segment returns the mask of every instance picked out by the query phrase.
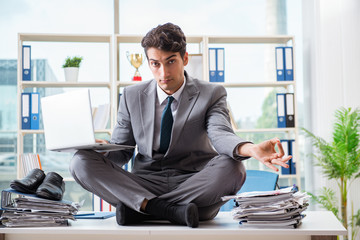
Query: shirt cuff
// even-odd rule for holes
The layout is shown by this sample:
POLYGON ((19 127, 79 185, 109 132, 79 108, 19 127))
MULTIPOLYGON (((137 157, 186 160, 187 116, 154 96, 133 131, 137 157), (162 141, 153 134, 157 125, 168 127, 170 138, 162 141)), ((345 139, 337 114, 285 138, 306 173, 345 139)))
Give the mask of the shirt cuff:
POLYGON ((252 142, 248 141, 244 142, 242 142, 236 145, 235 149, 233 151, 233 156, 235 159, 244 160, 250 158, 250 156, 246 156, 240 155, 239 151, 239 147, 247 143, 249 143, 253 144, 252 142))

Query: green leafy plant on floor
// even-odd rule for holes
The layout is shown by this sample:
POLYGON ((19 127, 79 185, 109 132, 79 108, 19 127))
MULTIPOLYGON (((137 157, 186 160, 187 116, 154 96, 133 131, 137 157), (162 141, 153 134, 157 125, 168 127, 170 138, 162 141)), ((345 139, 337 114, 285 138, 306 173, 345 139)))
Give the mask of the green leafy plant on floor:
MULTIPOLYGON (((351 239, 355 239, 360 225, 360 209, 355 215, 352 206, 351 216, 349 219, 347 215, 348 211, 348 197, 347 199, 351 184, 355 179, 360 177, 360 141, 359 137, 360 115, 360 110, 356 108, 353 112, 351 108, 347 108, 340 107, 335 113, 336 120, 334 126, 332 137, 332 142, 327 142, 323 139, 314 135, 314 134, 307 130, 303 129, 307 137, 311 138, 318 151, 313 155, 317 161, 317 165, 321 167, 325 176, 329 179, 335 180, 338 186, 340 194, 340 204, 339 206, 335 191, 329 188, 325 187, 322 188, 318 196, 312 195, 313 198, 328 210, 332 211, 335 215, 343 224, 345 228, 349 230, 349 224, 352 228, 350 233, 351 239)), ((348 235, 343 238, 348 240, 348 235)))
POLYGON ((80 64, 83 59, 83 57, 79 57, 76 56, 72 57, 67 57, 65 60, 65 62, 62 67, 64 68, 71 67, 75 67, 79 68, 80 66, 80 64))

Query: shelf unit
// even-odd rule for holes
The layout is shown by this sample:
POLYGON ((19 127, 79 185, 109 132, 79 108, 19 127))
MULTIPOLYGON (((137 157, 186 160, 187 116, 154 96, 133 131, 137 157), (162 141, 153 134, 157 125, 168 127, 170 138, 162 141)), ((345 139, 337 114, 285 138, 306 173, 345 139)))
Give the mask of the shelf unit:
MULTIPOLYGON (((296 174, 288 175, 279 174, 281 179, 288 179, 289 181, 296 180, 297 187, 301 188, 301 177, 300 173, 301 165, 299 150, 298 110, 296 88, 296 68, 295 55, 296 57, 295 48, 295 40, 293 36, 287 36, 282 36, 213 36, 208 36, 205 42, 206 42, 204 52, 208 52, 209 44, 219 44, 223 45, 232 44, 275 44, 291 46, 293 47, 293 59, 294 81, 277 81, 275 80, 267 82, 256 82, 234 83, 226 83, 226 79, 224 83, 217 83, 222 85, 226 88, 250 88, 273 87, 271 88, 283 87, 286 92, 292 92, 294 95, 294 104, 295 124, 295 128, 277 128, 255 129, 236 129, 235 133, 264 133, 271 132, 286 133, 289 137, 292 132, 295 140, 295 152, 293 152, 293 158, 296 159, 296 174)), ((209 81, 209 69, 206 70, 205 80, 209 81)), ((205 66, 209 66, 208 61, 205 66)), ((274 60, 275 58, 275 49, 274 51, 274 60)))
MULTIPOLYGON (((50 34, 28 33, 18 33, 18 63, 17 78, 18 80, 17 89, 18 109, 17 107, 18 119, 17 146, 17 166, 19 166, 20 156, 24 151, 24 137, 28 134, 43 134, 44 130, 23 130, 21 126, 22 119, 21 118, 21 94, 26 88, 30 88, 34 91, 38 88, 68 88, 95 87, 108 88, 110 93, 110 104, 113 105, 111 94, 112 90, 113 68, 112 62, 113 56, 113 39, 112 35, 76 34, 50 34), (30 81, 22 81, 22 47, 25 42, 54 42, 77 43, 106 43, 109 47, 109 78, 107 82, 59 82, 37 81, 33 79, 30 81)), ((96 130, 95 132, 102 132, 111 133, 111 129, 96 130)), ((111 126, 114 124, 113 117, 110 118, 111 126)), ((20 176, 19 168, 17 168, 17 176, 20 176)))
MULTIPOLYGON (((137 35, 123 35, 119 34, 111 35, 91 35, 57 34, 24 34, 20 33, 18 38, 18 113, 22 112, 21 111, 21 92, 26 88, 38 88, 57 87, 61 88, 74 87, 101 87, 110 89, 110 103, 111 105, 110 126, 113 127, 116 120, 116 114, 118 106, 118 99, 120 88, 138 83, 128 80, 120 79, 120 52, 121 44, 126 44, 131 43, 140 45, 141 40, 143 36, 137 35), (76 83, 58 82, 48 82, 22 81, 22 60, 22 46, 24 41, 45 42, 88 42, 95 43, 100 42, 109 44, 109 68, 110 78, 108 82, 80 82, 76 83)), ((276 44, 293 46, 293 55, 295 56, 295 41, 293 36, 187 36, 187 44, 198 45, 198 54, 202 55, 202 63, 203 67, 202 71, 204 80, 209 82, 209 74, 208 49, 210 44, 276 44)), ((236 132, 241 133, 265 133, 270 132, 292 134, 295 138, 296 150, 294 154, 297 166, 297 175, 280 175, 280 178, 288 179, 290 180, 295 179, 299 188, 301 184, 300 173, 300 165, 298 141, 299 137, 298 129, 297 108, 297 102, 294 100, 295 108, 295 128, 280 128, 258 129, 237 129, 236 132)), ((296 100, 296 79, 293 81, 285 81, 277 82, 275 78, 273 81, 263 82, 227 83, 216 83, 222 85, 226 88, 261 88, 266 87, 275 88, 282 87, 288 92, 290 88, 294 94, 296 100)), ((23 153, 23 139, 25 134, 38 134, 43 133, 43 130, 21 130, 21 116, 18 114, 18 159, 19 162, 19 155, 23 153)), ((111 133, 113 129, 104 129, 96 132, 104 132, 111 133)), ((294 56, 294 72, 296 69, 294 56)), ((129 68, 133 67, 127 63, 129 68)))

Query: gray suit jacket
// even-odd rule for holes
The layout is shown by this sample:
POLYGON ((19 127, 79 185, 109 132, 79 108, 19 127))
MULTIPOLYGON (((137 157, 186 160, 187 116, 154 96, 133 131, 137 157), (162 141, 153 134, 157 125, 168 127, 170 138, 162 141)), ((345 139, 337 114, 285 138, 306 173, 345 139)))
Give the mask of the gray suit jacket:
MULTIPOLYGON (((206 164, 211 159, 219 154, 225 154, 237 160, 245 159, 240 157, 234 157, 234 149, 239 144, 245 142, 234 133, 231 126, 228 112, 226 98, 227 94, 223 86, 191 78, 185 73, 187 80, 179 103, 177 115, 174 121, 171 139, 168 151, 164 155, 153 151, 153 142, 155 111, 156 89, 156 80, 147 81, 131 86, 125 88, 121 97, 117 122, 112 135, 111 143, 138 146, 138 153, 134 161, 133 172, 137 173, 146 174, 156 171, 172 169, 182 172, 196 172, 201 170, 206 164)), ((108 153, 108 158, 118 165, 122 165, 128 162, 133 155, 133 151, 118 151, 108 153)))

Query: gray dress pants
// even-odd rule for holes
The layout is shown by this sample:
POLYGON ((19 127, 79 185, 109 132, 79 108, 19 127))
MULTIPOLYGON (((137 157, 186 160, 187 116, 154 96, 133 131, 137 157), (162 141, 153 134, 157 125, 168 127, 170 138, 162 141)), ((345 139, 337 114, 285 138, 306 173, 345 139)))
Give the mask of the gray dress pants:
POLYGON ((201 171, 193 173, 185 173, 175 169, 169 169, 148 174, 135 174, 126 171, 106 158, 103 154, 90 150, 79 150, 73 157, 70 164, 70 171, 75 180, 85 189, 95 194, 114 206, 121 202, 133 209, 140 212, 140 208, 141 204, 145 198, 149 200, 156 197, 178 204, 187 204, 191 202, 195 203, 198 207, 200 220, 209 220, 214 218, 223 204, 226 204, 221 199, 222 196, 236 194, 244 183, 246 176, 245 169, 241 161, 237 161, 225 155, 219 155, 210 160, 206 166, 201 171))

